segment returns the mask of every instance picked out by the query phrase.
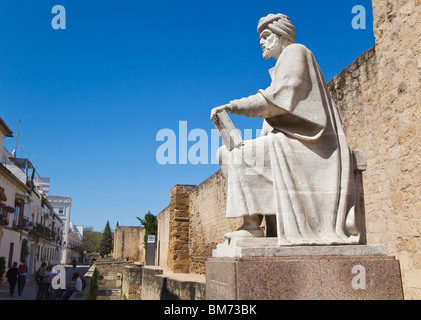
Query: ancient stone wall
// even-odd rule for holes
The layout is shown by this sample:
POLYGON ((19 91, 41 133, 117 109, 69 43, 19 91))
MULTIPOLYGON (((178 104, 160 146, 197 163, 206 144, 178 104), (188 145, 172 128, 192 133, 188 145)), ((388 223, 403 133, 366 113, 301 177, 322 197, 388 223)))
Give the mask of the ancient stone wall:
POLYGON ((370 244, 386 244, 385 234, 386 228, 385 220, 379 218, 380 211, 384 211, 388 205, 387 194, 380 192, 386 178, 381 178, 375 168, 380 163, 376 163, 375 157, 379 150, 380 144, 374 140, 372 136, 374 133, 376 125, 373 121, 380 116, 380 110, 378 102, 377 75, 377 59, 375 47, 372 47, 338 75, 333 80, 328 83, 329 90, 339 110, 342 117, 345 134, 351 148, 363 150, 366 154, 367 160, 367 171, 363 172, 364 194, 364 198, 366 215, 367 241, 370 244))
POLYGON ((375 46, 363 55, 334 79, 329 85, 344 121, 344 125, 348 141, 352 147, 364 150, 367 154, 368 165, 364 178, 368 243, 377 243, 386 244, 389 255, 396 255, 400 261, 406 299, 421 299, 421 160, 421 107, 420 103, 421 45, 421 26, 418 22, 421 18, 421 0, 405 0, 393 1, 373 0, 375 46))
POLYGON ((190 261, 189 248, 189 225, 190 215, 189 211, 190 199, 190 192, 197 186, 177 185, 171 190, 170 197, 170 205, 169 234, 169 245, 167 263, 168 268, 174 272, 187 273, 189 272, 190 261))
POLYGON ((386 236, 389 252, 396 255, 401 263, 405 294, 406 299, 421 299, 421 144, 421 99, 420 94, 421 62, 421 0, 399 0, 395 1, 373 0, 374 22, 374 33, 376 40, 376 50, 378 65, 378 75, 379 105, 382 110, 380 119, 375 119, 374 124, 379 123, 381 130, 376 130, 373 136, 382 146, 382 154, 378 153, 375 158, 380 164, 376 168, 380 177, 385 177, 385 185, 387 189, 383 192, 384 186, 380 186, 382 193, 387 193, 388 205, 387 210, 383 211, 381 218, 387 221, 386 236))
POLYGON ((157 215, 157 226, 158 224, 157 233, 157 246, 155 260, 155 265, 160 266, 167 267, 168 252, 169 244, 169 232, 170 210, 169 206, 162 211, 157 215))
POLYGON ((234 219, 227 219, 226 214, 227 188, 225 179, 221 171, 218 171, 197 187, 190 195, 190 225, 189 248, 191 262, 189 271, 192 273, 205 274, 205 265, 206 259, 212 256, 212 250, 216 248, 216 245, 225 241, 224 234, 238 228, 242 222, 242 218, 234 219))
POLYGON ((150 267, 142 267, 142 281, 141 300, 162 300, 162 290, 164 283, 164 278, 162 277, 163 271, 159 269, 157 269, 150 267))
POLYGON ((96 268, 100 274, 115 273, 123 274, 123 268, 126 266, 130 265, 130 264, 124 261, 116 261, 104 260, 100 260, 95 263, 96 268))
POLYGON ((222 172, 218 171, 197 187, 179 185, 174 187, 171 192, 170 205, 157 215, 158 228, 156 265, 167 267, 174 272, 205 274, 205 262, 212 254, 212 250, 216 248, 216 245, 225 241, 224 234, 234 230, 240 226, 242 219, 229 219, 225 218, 226 200, 226 183, 222 172))
POLYGON ((204 281, 200 281, 188 280, 174 277, 170 274, 164 274, 162 269, 158 269, 153 267, 142 267, 142 282, 141 299, 144 300, 205 300, 206 294, 206 285, 204 281))
POLYGON ((122 293, 127 300, 138 300, 141 298, 142 284, 142 265, 127 265, 123 267, 122 282, 122 293))
POLYGON ((116 226, 114 237, 114 248, 113 257, 114 259, 125 260, 128 255, 129 261, 145 263, 145 259, 144 236, 145 232, 144 228, 140 227, 124 226, 116 226))

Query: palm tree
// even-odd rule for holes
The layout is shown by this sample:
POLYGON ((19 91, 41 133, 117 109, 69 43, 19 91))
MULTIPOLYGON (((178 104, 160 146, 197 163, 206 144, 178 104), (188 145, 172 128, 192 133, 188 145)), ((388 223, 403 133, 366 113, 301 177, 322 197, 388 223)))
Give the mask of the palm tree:
POLYGON ((146 249, 147 239, 148 235, 156 235, 157 231, 157 221, 156 216, 155 216, 148 211, 149 212, 145 214, 144 219, 137 217, 137 218, 144 229, 145 229, 144 242, 145 249, 146 249))

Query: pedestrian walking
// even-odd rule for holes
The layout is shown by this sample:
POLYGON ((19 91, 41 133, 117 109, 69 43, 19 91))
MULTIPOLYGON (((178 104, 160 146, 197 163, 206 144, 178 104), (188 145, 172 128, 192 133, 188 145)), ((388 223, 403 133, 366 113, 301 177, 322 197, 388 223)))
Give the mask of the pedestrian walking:
POLYGON ((38 286, 36 300, 42 300, 44 299, 47 286, 47 282, 46 269, 47 264, 44 262, 43 262, 38 270, 36 274, 36 281, 38 286))
POLYGON ((29 281, 28 267, 25 262, 25 259, 23 259, 22 258, 21 263, 18 268, 19 273, 18 278, 18 296, 22 296, 23 291, 25 287, 27 280, 29 281))
POLYGON ((18 278, 19 271, 18 270, 17 266, 17 262, 14 262, 12 266, 13 267, 10 267, 6 274, 10 287, 10 296, 13 297, 14 295, 14 289, 15 289, 18 278))
POLYGON ((46 277, 46 285, 44 299, 46 300, 50 300, 50 293, 52 292, 51 288, 52 276, 52 270, 51 266, 47 266, 45 271, 46 277))

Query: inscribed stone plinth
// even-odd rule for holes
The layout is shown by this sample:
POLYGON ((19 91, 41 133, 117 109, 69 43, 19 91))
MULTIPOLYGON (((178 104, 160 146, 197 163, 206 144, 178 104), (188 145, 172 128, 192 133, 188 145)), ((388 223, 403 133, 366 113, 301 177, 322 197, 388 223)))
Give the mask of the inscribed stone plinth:
POLYGON ((237 258, 210 258, 206 264, 206 300, 212 300, 403 300, 403 294, 399 262, 392 257, 380 256, 320 256, 315 257, 237 258))

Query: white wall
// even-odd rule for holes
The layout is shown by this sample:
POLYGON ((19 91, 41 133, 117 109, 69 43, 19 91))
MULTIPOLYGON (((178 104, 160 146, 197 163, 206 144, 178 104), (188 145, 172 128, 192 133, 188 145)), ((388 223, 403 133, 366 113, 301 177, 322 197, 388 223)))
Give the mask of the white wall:
POLYGON ((4 134, 0 131, 0 162, 4 161, 3 160, 4 148, 4 142, 5 138, 4 134))
POLYGON ((64 197, 62 198, 54 198, 54 196, 48 198, 53 209, 63 222, 63 242, 66 242, 66 246, 63 248, 61 256, 61 264, 70 264, 72 259, 72 251, 67 247, 69 244, 69 230, 70 226, 71 206, 71 200, 64 197), (59 214, 59 208, 63 208, 64 211, 63 214, 59 214))
POLYGON ((8 263, 9 255, 10 243, 14 244, 13 254, 11 263, 16 262, 19 264, 20 255, 21 249, 21 242, 19 238, 20 234, 16 232, 3 228, 3 231, 2 240, 0 244, 0 256, 4 256, 6 259, 6 267, 9 267, 8 263))

